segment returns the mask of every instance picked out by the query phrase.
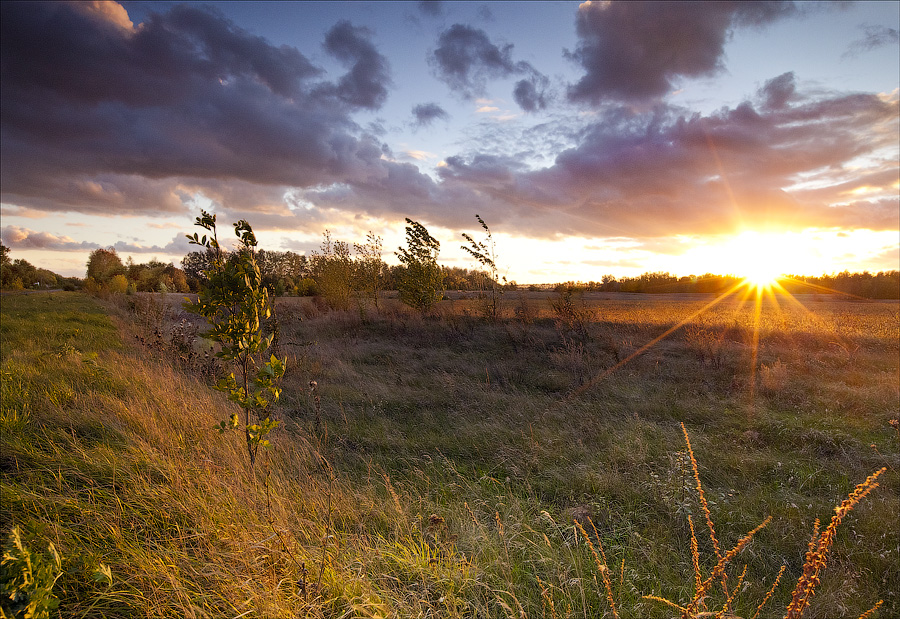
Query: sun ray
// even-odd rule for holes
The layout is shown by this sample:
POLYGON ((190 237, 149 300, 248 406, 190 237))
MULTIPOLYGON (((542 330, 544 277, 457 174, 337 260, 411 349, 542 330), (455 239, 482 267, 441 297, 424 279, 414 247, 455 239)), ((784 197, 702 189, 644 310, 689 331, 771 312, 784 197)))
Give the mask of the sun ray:
POLYGON ((646 344, 615 365, 600 373, 569 395, 563 400, 581 395, 586 391, 594 386, 598 382, 642 354, 698 316, 701 315, 725 299, 744 286, 743 282, 737 284, 708 303, 698 310, 646 344))
MULTIPOLYGON (((799 308, 816 323, 827 327, 826 321, 807 308, 789 289, 802 289, 854 298, 858 297, 796 279, 784 274, 786 265, 792 263, 791 257, 799 257, 801 248, 797 248, 796 255, 762 251, 764 247, 783 246, 787 239, 782 235, 747 230, 736 236, 723 255, 724 263, 731 264, 742 279, 701 307, 609 368, 600 371, 591 379, 559 400, 558 404, 583 394, 604 379, 642 355, 689 323, 729 298, 735 299, 734 314, 735 325, 742 325, 749 330, 749 366, 746 371, 748 376, 746 390, 748 414, 752 415, 755 411, 760 360, 760 349, 769 311, 784 319, 785 305, 799 308), (742 317, 750 318, 748 324, 742 317)), ((835 344, 849 350, 853 344, 837 332, 835 344)))

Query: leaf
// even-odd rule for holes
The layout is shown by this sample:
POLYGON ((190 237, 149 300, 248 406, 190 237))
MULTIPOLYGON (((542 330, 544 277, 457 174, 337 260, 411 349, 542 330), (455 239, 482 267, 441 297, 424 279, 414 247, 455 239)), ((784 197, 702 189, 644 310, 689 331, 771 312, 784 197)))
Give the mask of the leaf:
POLYGON ((110 566, 100 563, 99 563, 92 575, 94 581, 104 583, 111 586, 113 579, 112 572, 110 566))

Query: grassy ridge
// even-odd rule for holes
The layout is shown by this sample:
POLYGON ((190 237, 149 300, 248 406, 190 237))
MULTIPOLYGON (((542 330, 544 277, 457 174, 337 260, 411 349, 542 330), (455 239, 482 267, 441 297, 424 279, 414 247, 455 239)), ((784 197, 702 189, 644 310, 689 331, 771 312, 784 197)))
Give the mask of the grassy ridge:
POLYGON ((2 472, 3 530, 19 523, 32 539, 52 540, 63 557, 64 573, 54 589, 66 617, 131 616, 233 616, 247 610, 247 599, 262 616, 280 616, 283 609, 300 607, 296 589, 274 587, 258 541, 268 537, 254 508, 259 496, 239 478, 243 468, 239 442, 221 438, 210 431, 222 402, 204 386, 123 345, 117 327, 93 300, 78 294, 3 296, 2 472), (95 578, 101 565, 111 568, 112 583, 95 578))
MULTIPOLYGON (((887 421, 896 411, 898 377, 894 305, 766 316, 755 372, 751 372, 747 315, 732 308, 706 315, 577 395, 578 390, 697 308, 609 305, 561 320, 547 306, 524 307, 519 319, 489 324, 466 314, 470 308, 459 302, 440 318, 423 319, 391 305, 380 312, 322 313, 306 300, 282 300, 280 345, 290 361, 283 399, 284 422, 263 465, 248 472, 240 437, 212 432, 227 404, 192 374, 172 368, 171 355, 122 343, 138 335, 126 310, 113 320, 87 296, 60 294, 2 297, 2 528, 22 525, 35 549, 52 540, 64 558, 64 573, 54 589, 67 616, 520 616, 601 616, 611 609, 593 555, 572 523, 576 517, 605 549, 620 616, 669 617, 676 611, 641 596, 652 593, 684 604, 694 591, 688 513, 698 528, 702 571, 708 574, 716 560, 703 527, 680 422, 688 427, 719 538, 726 549, 770 514, 774 520, 740 556, 731 583, 747 564, 746 586, 733 605, 738 616, 751 617, 783 563, 788 572, 762 616, 782 615, 800 571, 815 516, 827 522, 833 507, 877 467, 891 466, 880 487, 845 520, 807 617, 857 616, 883 597, 882 617, 898 612, 898 441, 887 421), (315 380, 328 433, 315 434, 309 381, 315 380), (102 566, 111 568, 112 583, 102 577, 102 566)), ((134 323, 161 332, 163 344, 180 315, 156 313, 153 326, 145 310, 134 323)))

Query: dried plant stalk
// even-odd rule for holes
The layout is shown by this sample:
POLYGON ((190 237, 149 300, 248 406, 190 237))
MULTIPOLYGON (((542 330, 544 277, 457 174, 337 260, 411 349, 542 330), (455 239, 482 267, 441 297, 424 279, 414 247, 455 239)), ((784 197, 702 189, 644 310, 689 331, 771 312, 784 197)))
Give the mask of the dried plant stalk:
POLYGON ((810 545, 803 568, 803 573, 799 579, 792 595, 792 599, 787 609, 785 619, 799 619, 814 594, 816 586, 820 583, 819 572, 826 567, 828 556, 837 528, 844 517, 869 493, 879 485, 875 480, 887 470, 883 467, 857 486, 855 490, 840 505, 835 508, 835 514, 826 530, 819 536, 815 546, 815 550, 812 549, 816 536, 811 540, 810 545))

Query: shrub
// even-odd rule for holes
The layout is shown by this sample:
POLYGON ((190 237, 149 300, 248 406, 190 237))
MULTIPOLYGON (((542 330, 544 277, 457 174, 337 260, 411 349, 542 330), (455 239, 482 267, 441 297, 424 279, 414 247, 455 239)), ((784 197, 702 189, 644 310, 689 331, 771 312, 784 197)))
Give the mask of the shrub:
POLYGON ((407 248, 399 248, 398 258, 406 268, 402 274, 398 285, 400 300, 404 303, 423 312, 428 310, 443 297, 443 279, 441 270, 437 263, 440 243, 430 235, 423 225, 406 217, 407 226, 406 231, 407 248))
POLYGON ((110 281, 108 285, 108 290, 112 293, 123 294, 128 291, 129 283, 127 279, 124 275, 120 274, 114 276, 110 281))
POLYGON ((352 292, 353 266, 348 243, 341 241, 332 241, 330 233, 326 229, 321 247, 321 254, 315 254, 313 259, 319 293, 323 296, 331 308, 345 310, 349 308, 352 292))

